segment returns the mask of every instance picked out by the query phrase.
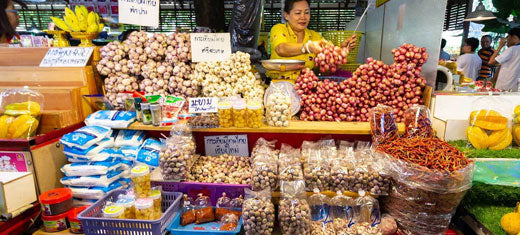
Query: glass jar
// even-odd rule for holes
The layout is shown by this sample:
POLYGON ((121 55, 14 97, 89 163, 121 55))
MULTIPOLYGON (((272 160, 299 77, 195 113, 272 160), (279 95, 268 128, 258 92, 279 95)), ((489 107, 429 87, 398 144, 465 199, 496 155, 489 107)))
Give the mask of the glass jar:
POLYGON ((153 220, 155 219, 154 206, 153 199, 151 198, 140 198, 135 201, 136 217, 136 219, 141 220, 153 220))
POLYGON ((150 196, 153 200, 154 212, 154 219, 156 220, 161 218, 162 214, 162 209, 161 204, 162 202, 161 191, 157 189, 153 190, 150 196))
POLYGON ((135 205, 134 207, 135 200, 133 197, 129 196, 124 196, 126 197, 121 197, 116 203, 123 206, 125 209, 124 213, 124 217, 127 219, 135 219, 135 205))
POLYGON ((231 101, 227 100, 226 100, 219 101, 218 106, 219 121, 220 127, 229 127, 233 126, 232 111, 232 105, 231 101))
POLYGON ((134 192, 136 197, 139 198, 147 197, 151 192, 150 174, 150 170, 148 166, 146 165, 139 165, 132 168, 131 172, 131 176, 134 186, 134 192))
POLYGON ((125 216, 125 209, 122 205, 116 204, 114 205, 106 206, 103 210, 103 216, 104 218, 119 219, 127 219, 123 216, 125 216))
POLYGON ((233 119, 234 127, 241 128, 247 127, 245 126, 247 125, 246 118, 246 104, 244 100, 242 99, 238 99, 233 102, 233 119))
POLYGON ((246 112, 247 118, 247 126, 251 128, 260 128, 263 122, 263 106, 261 102, 257 101, 249 101, 247 104, 247 108, 246 112))
POLYGON ((152 124, 152 118, 151 114, 150 105, 149 103, 141 103, 141 111, 143 116, 142 119, 142 123, 146 125, 148 125, 152 124))

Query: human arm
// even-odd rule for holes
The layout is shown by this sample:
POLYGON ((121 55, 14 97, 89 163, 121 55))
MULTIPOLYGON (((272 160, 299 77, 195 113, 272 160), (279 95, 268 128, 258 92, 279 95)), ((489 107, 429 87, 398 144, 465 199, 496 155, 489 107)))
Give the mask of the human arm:
MULTIPOLYGON (((499 53, 505 45, 506 44, 506 40, 505 38, 501 38, 499 44, 498 48, 495 50, 493 54, 490 58, 488 63, 490 66, 494 66, 500 63, 495 59, 500 55, 498 55, 499 53)), ((502 61, 500 62, 504 62, 506 61, 502 61)))
POLYGON ((291 57, 310 53, 317 54, 321 52, 325 43, 324 41, 309 41, 306 43, 292 43, 286 42, 278 44, 275 48, 277 54, 282 57, 291 57))
POLYGON ((349 51, 352 51, 355 47, 357 43, 357 38, 356 34, 353 34, 351 37, 346 39, 342 42, 341 47, 347 47, 349 51))

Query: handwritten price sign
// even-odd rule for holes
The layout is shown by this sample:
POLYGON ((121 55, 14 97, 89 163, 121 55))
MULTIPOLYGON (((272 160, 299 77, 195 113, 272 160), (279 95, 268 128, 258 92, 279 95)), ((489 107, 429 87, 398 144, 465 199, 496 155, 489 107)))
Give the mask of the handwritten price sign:
POLYGON ((118 0, 119 12, 119 23, 123 23, 144 26, 155 27, 159 27, 159 0, 118 0))
POLYGON ((189 113, 216 113, 217 111, 218 98, 213 97, 201 97, 199 98, 190 98, 188 99, 189 103, 189 113))
POLYGON ((67 47, 63 48, 50 48, 40 63, 40 67, 84 67, 88 62, 93 51, 93 47, 67 47))
POLYGON ((231 50, 230 33, 192 33, 190 36, 191 43, 192 57, 192 61, 195 62, 223 61, 229 59, 231 54, 231 50))
POLYGON ((204 136, 205 147, 205 151, 206 155, 211 156, 216 156, 226 154, 238 156, 249 156, 247 135, 231 135, 209 136, 204 136))

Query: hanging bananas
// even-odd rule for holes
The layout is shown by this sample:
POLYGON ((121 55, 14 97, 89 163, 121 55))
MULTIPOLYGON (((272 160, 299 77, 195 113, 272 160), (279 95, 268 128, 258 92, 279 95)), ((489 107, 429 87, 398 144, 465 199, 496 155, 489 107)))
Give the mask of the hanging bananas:
POLYGON ((98 33, 102 31, 105 25, 99 23, 99 15, 94 12, 88 12, 87 8, 83 5, 77 5, 74 9, 74 11, 67 7, 65 7, 65 15, 62 19, 55 17, 50 17, 53 22, 57 26, 61 29, 68 32, 77 32, 98 33))

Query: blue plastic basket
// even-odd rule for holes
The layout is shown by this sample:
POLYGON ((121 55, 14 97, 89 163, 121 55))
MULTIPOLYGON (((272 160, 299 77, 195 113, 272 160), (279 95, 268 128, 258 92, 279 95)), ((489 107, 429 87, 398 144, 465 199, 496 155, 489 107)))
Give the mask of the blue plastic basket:
POLYGON ((171 232, 172 235, 199 235, 203 234, 212 235, 237 234, 240 232, 242 225, 242 216, 240 219, 235 230, 231 231, 219 231, 220 223, 216 222, 205 223, 201 224, 190 224, 185 226, 181 226, 180 223, 181 216, 178 212, 171 224, 166 229, 171 232), (196 230, 195 227, 200 228, 204 228, 204 230, 199 230, 201 229, 196 230))
POLYGON ((180 202, 182 197, 182 193, 176 192, 162 192, 162 206, 163 214, 159 220, 111 219, 102 217, 102 207, 109 201, 116 201, 119 195, 126 192, 125 190, 115 190, 79 214, 78 217, 82 224, 85 235, 153 235, 166 234, 166 227, 170 224, 174 217, 180 209, 180 202))

